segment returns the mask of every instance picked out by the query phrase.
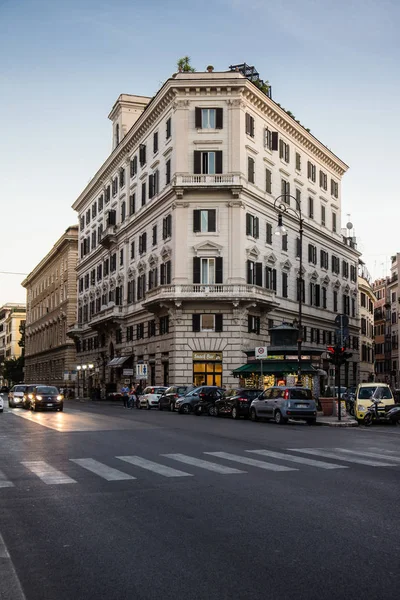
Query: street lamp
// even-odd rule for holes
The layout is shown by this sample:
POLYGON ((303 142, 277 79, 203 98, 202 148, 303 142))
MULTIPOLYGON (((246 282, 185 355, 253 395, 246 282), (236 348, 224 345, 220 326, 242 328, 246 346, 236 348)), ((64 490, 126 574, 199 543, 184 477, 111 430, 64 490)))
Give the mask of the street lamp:
POLYGON ((281 236, 286 235, 287 231, 283 224, 283 216, 286 212, 299 220, 299 245, 298 249, 299 257, 299 274, 297 282, 298 300, 298 338, 297 342, 298 356, 298 362, 297 381, 296 385, 302 386, 301 371, 302 339, 302 314, 303 292, 304 284, 302 268, 303 233, 303 219, 300 200, 289 194, 282 194, 275 199, 274 204, 274 208, 278 213, 278 224, 274 235, 281 236), (290 206, 290 199, 294 199, 295 207, 290 206))
POLYGON ((77 373, 77 379, 78 395, 78 399, 80 395, 80 381, 79 377, 81 369, 82 368, 81 365, 77 365, 76 367, 77 373))

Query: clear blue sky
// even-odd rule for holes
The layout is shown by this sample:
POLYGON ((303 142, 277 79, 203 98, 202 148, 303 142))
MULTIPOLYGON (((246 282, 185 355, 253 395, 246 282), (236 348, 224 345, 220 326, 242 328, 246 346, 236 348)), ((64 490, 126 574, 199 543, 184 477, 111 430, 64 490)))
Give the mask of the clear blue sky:
MULTIPOLYGON (((218 70, 227 70, 230 64, 245 62, 253 65, 272 85, 274 99, 295 114, 299 120, 351 167, 343 179, 342 226, 350 214, 364 259, 375 277, 385 274, 389 256, 400 249, 398 234, 400 211, 398 187, 400 85, 399 80, 400 44, 399 40, 400 4, 397 0, 204 0, 198 3, 181 0, 112 0, 0 0, 0 66, 0 156, 1 206, 0 271, 29 272, 49 250, 68 225, 77 221, 71 205, 111 150, 111 130, 107 115, 120 92, 153 96, 164 81, 176 70, 176 59, 187 54, 200 72, 210 63, 218 70)), ((25 294, 19 283, 24 277, 0 274, 0 303, 25 300, 25 294)))

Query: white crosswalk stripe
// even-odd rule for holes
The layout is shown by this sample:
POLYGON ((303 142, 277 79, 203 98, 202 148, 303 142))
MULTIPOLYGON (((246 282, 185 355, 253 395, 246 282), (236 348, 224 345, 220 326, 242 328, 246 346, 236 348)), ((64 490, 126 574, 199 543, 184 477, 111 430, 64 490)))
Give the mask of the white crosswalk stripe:
POLYGON ((1 471, 0 472, 0 488, 13 487, 14 484, 10 481, 7 478, 5 474, 1 471))
POLYGON ((335 451, 342 453, 346 455, 350 454, 351 455, 355 455, 353 454, 364 456, 370 458, 382 459, 400 463, 400 457, 396 456, 393 456, 381 453, 376 452, 364 451, 358 451, 347 449, 338 448, 334 448, 335 451))
POLYGON ((304 448, 300 449, 296 448, 288 448, 287 450, 289 451, 302 453, 317 456, 336 459, 342 461, 376 467, 389 466, 394 466, 393 463, 384 462, 370 459, 362 458, 354 456, 346 456, 339 452, 334 450, 324 449, 304 448))
POLYGON ((192 474, 169 467, 143 458, 138 456, 117 456, 118 459, 142 468, 156 473, 163 476, 168 477, 179 477, 192 476, 192 474))
POLYGON ((275 464, 246 457, 242 457, 237 455, 225 452, 205 452, 205 454, 232 461, 237 462, 267 470, 276 471, 291 471, 298 470, 293 468, 275 464))
POLYGON ((296 463, 328 470, 337 469, 347 469, 348 467, 344 465, 339 465, 322 461, 311 459, 304 457, 295 456, 283 453, 261 449, 259 450, 247 450, 247 452, 278 459, 296 463))
POLYGON ((215 472, 222 474, 235 474, 245 473, 245 472, 234 468, 228 467, 215 463, 201 459, 182 454, 176 453, 178 454, 164 454, 165 457, 187 464, 207 470, 215 472))
POLYGON ((69 459, 73 462, 108 481, 114 481, 131 480, 136 478, 128 474, 106 465, 94 459, 88 458, 84 458, 82 459, 69 459))
POLYGON ((45 483, 50 485, 77 483, 76 481, 62 472, 53 467, 44 461, 23 461, 22 464, 28 469, 36 475, 45 483))

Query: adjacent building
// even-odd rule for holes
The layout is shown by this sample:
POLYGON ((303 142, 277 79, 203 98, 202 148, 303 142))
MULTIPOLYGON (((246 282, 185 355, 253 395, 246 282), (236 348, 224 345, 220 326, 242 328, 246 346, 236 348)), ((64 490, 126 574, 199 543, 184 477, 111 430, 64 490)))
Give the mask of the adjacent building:
POLYGON ((75 320, 77 300, 76 271, 78 252, 78 225, 73 225, 68 228, 48 253, 25 279, 21 284, 27 289, 27 305, 25 343, 25 383, 42 382, 62 387, 72 386, 76 370, 76 357, 75 344, 67 334, 70 326, 75 320))
POLYGON ((387 302, 386 298, 388 278, 382 278, 375 281, 372 286, 376 300, 374 306, 374 332, 375 354, 375 381, 383 383, 389 382, 391 366, 391 349, 390 320, 387 324, 387 302))
POLYGON ((26 309, 25 304, 15 303, 9 303, 0 307, 0 363, 13 358, 19 358, 23 353, 23 348, 20 344, 25 324, 26 314, 26 309))
POLYGON ((358 283, 359 302, 360 324, 360 352, 359 375, 359 381, 364 382, 373 381, 375 376, 375 358, 374 354, 375 342, 374 317, 374 307, 377 300, 376 296, 372 288, 370 276, 364 264, 361 263, 359 268, 358 283))
POLYGON ((166 81, 153 99, 125 94, 118 98, 109 116, 112 123, 112 152, 73 205, 79 216, 78 302, 77 321, 69 333, 77 342, 78 363, 93 364, 94 386, 110 390, 135 371, 136 365, 148 365, 148 381, 154 384, 182 383, 235 384, 233 371, 246 362, 246 351, 270 343, 269 329, 284 322, 297 325, 300 252, 303 257, 303 342, 306 347, 324 352, 326 346, 335 342, 335 314, 344 312, 349 318, 349 334, 353 357, 346 369, 345 381, 349 386, 357 380, 359 336, 357 273, 359 253, 353 240, 341 234, 341 180, 348 166, 241 72, 241 66, 228 72, 178 73, 166 81), (299 239, 299 219, 295 209, 300 207, 304 220, 303 246, 299 239), (274 236, 280 210, 287 233, 274 236))

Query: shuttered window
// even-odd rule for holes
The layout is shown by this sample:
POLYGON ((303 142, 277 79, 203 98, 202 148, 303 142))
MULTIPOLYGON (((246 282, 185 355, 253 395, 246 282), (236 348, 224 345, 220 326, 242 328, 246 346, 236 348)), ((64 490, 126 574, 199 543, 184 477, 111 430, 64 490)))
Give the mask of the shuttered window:
POLYGON ((216 232, 216 209, 201 209, 199 210, 193 210, 193 232, 216 232))
POLYGON ((252 157, 248 157, 248 181, 251 183, 255 183, 255 162, 253 158, 252 157))
POLYGON ((255 127, 254 123, 254 119, 250 114, 246 113, 245 120, 245 126, 246 134, 251 135, 249 136, 254 137, 255 127))
POLYGON ((222 174, 222 151, 209 151, 211 152, 194 151, 194 174, 222 174))
POLYGON ((272 171, 268 169, 266 169, 266 192, 268 193, 272 193, 272 171))

